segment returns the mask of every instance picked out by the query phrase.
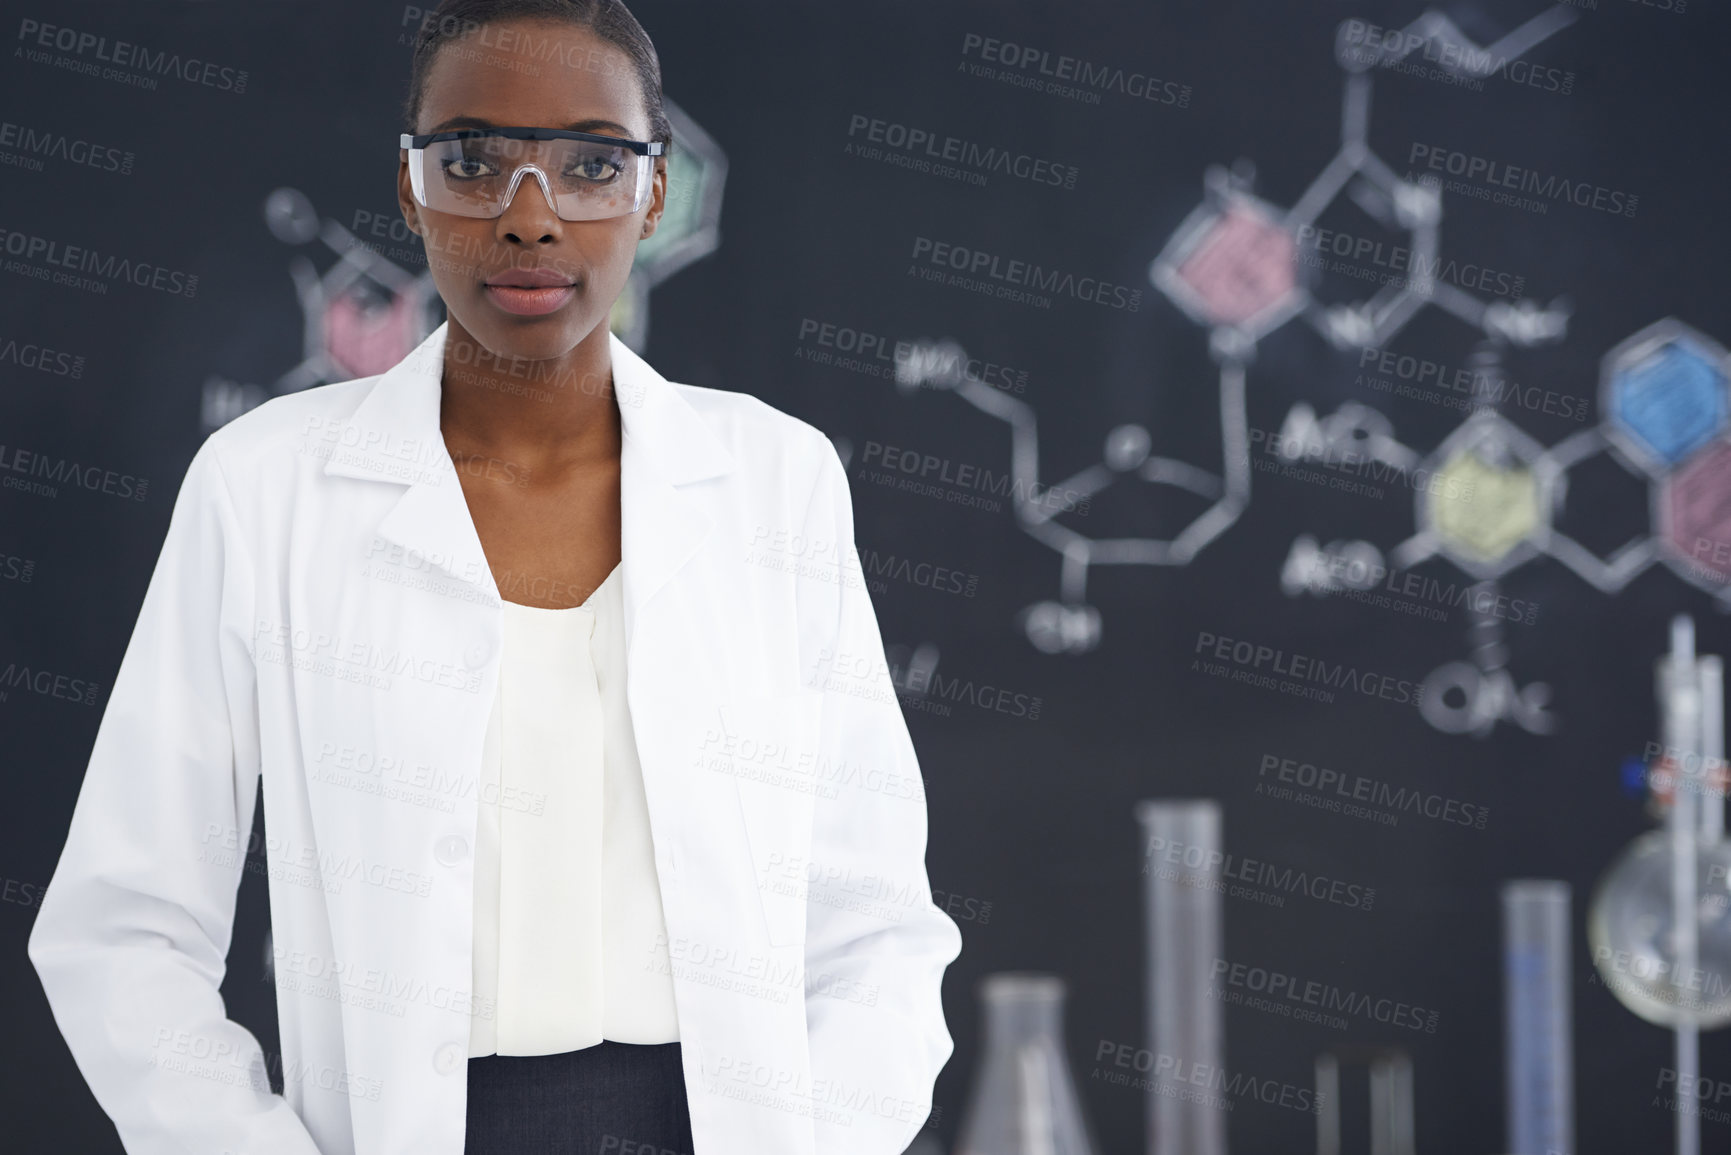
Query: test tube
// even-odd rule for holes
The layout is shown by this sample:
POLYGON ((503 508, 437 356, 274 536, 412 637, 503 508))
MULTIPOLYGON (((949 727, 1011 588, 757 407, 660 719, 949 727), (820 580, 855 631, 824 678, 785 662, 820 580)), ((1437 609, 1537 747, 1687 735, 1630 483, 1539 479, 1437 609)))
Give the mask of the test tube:
MULTIPOLYGON (((1702 681, 1696 657, 1694 623, 1687 615, 1676 615, 1671 624, 1672 653, 1659 661, 1658 687, 1662 713, 1662 740, 1676 752, 1679 764, 1667 826, 1672 852, 1671 882, 1673 942, 1676 953, 1673 981, 1680 985, 1698 966, 1697 845, 1701 830, 1702 797, 1699 791, 1702 747, 1702 681)), ((1674 1025, 1674 1062, 1678 1087, 1693 1086, 1700 1073, 1698 1025, 1686 1012, 1674 1025)), ((1676 1112, 1675 1155, 1700 1155, 1699 1118, 1686 1110, 1676 1112)))
POLYGON ((1714 654, 1698 657, 1696 664, 1700 690, 1701 751, 1700 836, 1703 843, 1714 844, 1723 839, 1725 801, 1719 772, 1724 768, 1724 685, 1722 659, 1714 654))
POLYGON ((1504 951, 1504 1007, 1507 1149, 1511 1155, 1575 1155, 1570 960, 1570 885, 1556 880, 1516 880, 1505 883, 1501 889, 1504 951))
POLYGON ((1148 1095, 1148 1155, 1226 1155, 1224 1113, 1204 1096, 1186 1094, 1180 1074, 1220 1071, 1223 1060, 1223 1001, 1210 993, 1211 975, 1222 948, 1221 807, 1214 799, 1144 800, 1135 808, 1142 829, 1146 896, 1148 1033, 1153 1056, 1151 1077, 1157 1086, 1148 1095))

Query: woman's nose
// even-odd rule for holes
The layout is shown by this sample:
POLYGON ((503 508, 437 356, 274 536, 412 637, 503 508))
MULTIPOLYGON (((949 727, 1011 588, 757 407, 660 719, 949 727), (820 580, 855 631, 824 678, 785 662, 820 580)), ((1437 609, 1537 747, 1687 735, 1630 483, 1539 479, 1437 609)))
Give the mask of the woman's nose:
POLYGON ((505 195, 505 203, 499 219, 499 229, 519 236, 530 235, 543 238, 557 233, 560 222, 547 177, 536 164, 523 164, 515 173, 505 195), (524 186, 536 186, 525 194, 524 186), (536 188, 541 195, 535 195, 536 188))

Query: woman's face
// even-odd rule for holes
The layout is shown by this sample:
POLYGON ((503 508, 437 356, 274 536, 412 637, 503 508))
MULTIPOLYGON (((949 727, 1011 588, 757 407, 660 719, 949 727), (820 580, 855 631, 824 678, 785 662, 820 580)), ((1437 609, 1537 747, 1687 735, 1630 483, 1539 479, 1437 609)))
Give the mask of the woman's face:
MULTIPOLYGON (((628 215, 598 220, 564 221, 555 213, 532 174, 526 172, 500 218, 481 219, 432 210, 414 202, 406 152, 399 169, 399 203, 409 226, 423 237, 433 279, 453 323, 496 357, 544 360, 562 357, 600 326, 605 328, 612 305, 625 284, 640 240, 652 234, 664 209, 665 159, 656 157, 652 193, 644 207, 628 215), (531 269, 550 270, 573 287, 556 307, 538 315, 524 314, 523 294, 488 286, 506 274, 531 269)), ((561 22, 529 19, 488 24, 485 40, 472 34, 443 46, 426 75, 416 135, 460 127, 523 126, 569 129, 646 141, 650 129, 643 94, 628 54, 585 28, 561 22)))

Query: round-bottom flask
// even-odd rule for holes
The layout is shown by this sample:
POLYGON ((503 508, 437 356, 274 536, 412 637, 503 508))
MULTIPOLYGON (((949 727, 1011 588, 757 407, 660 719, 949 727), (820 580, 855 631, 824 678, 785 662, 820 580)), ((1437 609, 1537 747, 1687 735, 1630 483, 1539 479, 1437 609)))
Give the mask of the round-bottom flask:
POLYGON ((1695 866, 1697 947, 1695 965, 1685 972, 1678 964, 1679 946, 1673 904, 1673 847, 1668 831, 1659 828, 1636 838, 1600 880, 1588 914, 1588 935, 1594 961, 1602 980, 1623 1005, 1646 1021, 1669 1028, 1692 1019, 1703 1030, 1731 1023, 1731 842, 1698 843, 1695 866))

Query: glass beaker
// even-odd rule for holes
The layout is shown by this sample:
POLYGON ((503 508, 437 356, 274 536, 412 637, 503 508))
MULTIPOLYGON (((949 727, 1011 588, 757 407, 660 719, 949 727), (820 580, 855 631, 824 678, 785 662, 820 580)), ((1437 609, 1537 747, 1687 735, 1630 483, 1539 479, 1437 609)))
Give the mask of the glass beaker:
POLYGON ((984 1013, 984 1052, 960 1132, 957 1155, 1096 1155, 1097 1150, 1086 1123, 1063 1043, 1063 1010, 1067 987, 1059 976, 1027 972, 1003 972, 983 977, 978 987, 984 1013))

